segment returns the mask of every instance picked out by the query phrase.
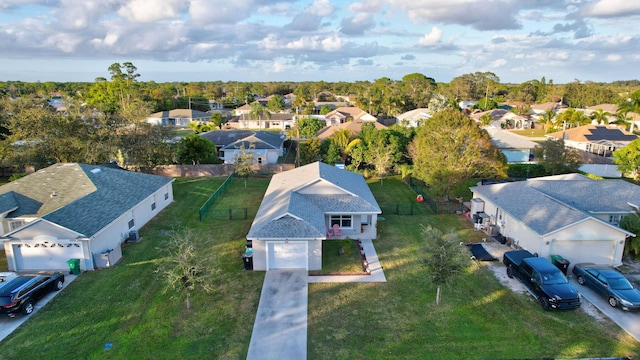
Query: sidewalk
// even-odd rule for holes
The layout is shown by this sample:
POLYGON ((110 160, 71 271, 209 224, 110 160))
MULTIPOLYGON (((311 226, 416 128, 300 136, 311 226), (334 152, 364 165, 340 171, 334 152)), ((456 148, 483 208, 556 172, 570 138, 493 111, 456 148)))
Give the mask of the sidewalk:
POLYGON ((372 274, 354 275, 339 275, 317 276, 308 276, 308 283, 336 283, 359 282, 386 282, 386 278, 384 274, 383 269, 379 261, 375 248, 371 239, 361 240, 361 244, 364 250, 365 256, 372 274))

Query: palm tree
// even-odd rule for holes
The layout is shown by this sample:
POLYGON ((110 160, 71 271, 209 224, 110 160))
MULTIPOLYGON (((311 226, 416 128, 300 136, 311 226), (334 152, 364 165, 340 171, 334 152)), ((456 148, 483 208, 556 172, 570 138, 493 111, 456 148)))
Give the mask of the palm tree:
POLYGON ((599 108, 598 107, 591 115, 591 119, 596 120, 598 124, 602 124, 603 123, 606 125, 610 124, 609 123, 609 117, 612 114, 599 108))
POLYGON ((550 132, 550 128, 551 130, 555 124, 553 120, 555 116, 555 111, 551 109, 548 109, 538 120, 543 126, 545 130, 545 134, 546 133, 550 132))
POLYGON ((487 126, 491 123, 492 119, 492 117, 490 112, 486 112, 479 118, 480 122, 483 126, 487 126))
MULTIPOLYGON (((631 94, 629 100, 624 102, 619 106, 618 110, 618 114, 624 114, 624 118, 626 118, 628 113, 640 114, 640 90, 631 94)), ((633 132, 634 128, 634 122, 632 119, 630 127, 630 132, 633 132)))
POLYGON ((271 113, 263 106, 259 103, 255 102, 251 104, 251 109, 249 113, 249 117, 258 120, 258 127, 260 130, 261 117, 263 116, 267 119, 271 119, 271 113))

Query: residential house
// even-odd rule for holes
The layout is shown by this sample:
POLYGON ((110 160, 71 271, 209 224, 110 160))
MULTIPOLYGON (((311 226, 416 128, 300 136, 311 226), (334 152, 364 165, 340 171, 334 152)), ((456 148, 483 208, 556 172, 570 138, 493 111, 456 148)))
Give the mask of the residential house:
POLYGON ((487 128, 486 130, 489 134, 491 141, 505 156, 508 163, 527 163, 533 161, 533 150, 537 145, 536 143, 523 136, 514 133, 509 131, 496 128, 487 128))
POLYGON ((431 116, 428 111, 428 108, 416 108, 418 109, 411 110, 407 112, 400 114, 396 116, 396 124, 401 125, 407 127, 416 127, 420 126, 427 120, 432 117, 431 116))
POLYGON ((583 175, 574 174, 555 177, 536 178, 526 181, 474 186, 470 188, 473 193, 471 216, 477 216, 484 219, 483 225, 488 227, 492 233, 499 233, 508 239, 512 244, 549 259, 551 255, 559 255, 567 259, 572 263, 587 262, 617 266, 621 264, 626 237, 635 235, 619 227, 618 224, 623 216, 632 214, 640 205, 640 187, 622 180, 593 180, 583 175))
POLYGON ((322 242, 343 239, 376 239, 377 217, 381 211, 364 178, 359 174, 319 162, 315 162, 298 168, 274 175, 268 187, 246 238, 251 241, 253 252, 253 270, 268 270, 288 268, 297 268, 309 270, 318 270, 322 268, 322 242))
POLYGON ((186 127, 190 122, 210 122, 211 114, 197 110, 187 109, 175 109, 173 110, 157 112, 147 117, 147 122, 154 125, 186 127))
POLYGON ((489 111, 479 112, 474 112, 471 116, 471 118, 480 123, 482 117, 486 114, 491 115, 491 120, 487 127, 513 129, 528 129, 532 128, 533 121, 529 118, 518 115, 510 111, 503 109, 494 109, 489 111))
POLYGON ((612 152, 627 145, 632 141, 638 138, 637 135, 625 131, 614 125, 586 125, 568 129, 544 135, 553 139, 564 139, 565 147, 573 148, 590 153, 606 156, 611 156, 612 152))
POLYGON ((339 107, 325 115, 326 122, 326 126, 338 125, 350 121, 359 121, 357 120, 373 122, 377 121, 376 117, 371 115, 365 111, 357 107, 339 107))
POLYGON ((200 134, 200 136, 209 140, 215 144, 218 152, 218 157, 223 160, 225 164, 233 164, 237 156, 243 151, 254 153, 255 164, 277 164, 279 157, 284 155, 284 145, 285 136, 278 133, 263 131, 239 130, 215 130, 200 134))
POLYGON ((317 136, 320 140, 324 140, 330 137, 338 131, 343 130, 347 130, 350 134, 354 135, 358 135, 361 131, 362 126, 365 124, 373 124, 376 129, 381 130, 388 127, 376 121, 372 121, 354 120, 355 121, 350 121, 336 125, 328 126, 318 131, 317 136))
POLYGON ((38 171, 0 187, 0 232, 10 271, 68 270, 67 260, 80 258, 80 270, 86 270, 113 266, 122 256, 120 245, 126 240, 139 240, 138 230, 173 201, 172 178, 128 171, 112 167, 71 163, 59 163, 38 171))
POLYGON ((269 118, 262 116, 258 119, 253 116, 245 115, 235 116, 226 123, 227 128, 236 129, 277 129, 283 131, 293 129, 295 126, 297 115, 290 113, 272 113, 269 118))
POLYGON ((568 108, 568 106, 562 103, 562 100, 561 100, 557 102, 549 102, 538 104, 534 104, 530 106, 533 114, 538 116, 543 114, 550 110, 552 110, 555 112, 560 112, 568 108))

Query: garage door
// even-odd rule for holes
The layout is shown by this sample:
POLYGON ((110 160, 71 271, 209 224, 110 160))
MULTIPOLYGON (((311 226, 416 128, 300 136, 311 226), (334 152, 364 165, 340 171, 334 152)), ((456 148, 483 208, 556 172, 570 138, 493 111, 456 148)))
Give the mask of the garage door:
POLYGON ((267 242, 268 252, 268 270, 279 269, 308 269, 308 260, 307 258, 308 250, 306 242, 267 242))
POLYGON ((567 259, 573 264, 581 262, 590 262, 598 264, 611 264, 615 249, 615 241, 605 240, 607 241, 589 241, 585 240, 565 241, 557 240, 552 243, 550 255, 560 255, 567 259))
POLYGON ((15 256, 17 269, 18 271, 27 270, 68 270, 68 266, 67 261, 72 258, 83 258, 83 251, 80 243, 74 244, 58 244, 54 243, 49 246, 43 246, 40 244, 33 245, 21 244, 14 244, 13 248, 15 256))

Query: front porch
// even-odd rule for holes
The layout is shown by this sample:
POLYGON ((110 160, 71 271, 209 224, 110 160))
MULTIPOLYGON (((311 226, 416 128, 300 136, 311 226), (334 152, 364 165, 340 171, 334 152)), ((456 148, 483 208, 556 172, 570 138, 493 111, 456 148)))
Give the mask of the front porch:
POLYGON ((334 227, 327 227, 327 239, 352 239, 357 240, 368 239, 372 239, 376 238, 376 234, 375 227, 369 224, 361 224, 360 227, 343 228, 339 228, 338 227, 339 231, 334 231, 334 227))

